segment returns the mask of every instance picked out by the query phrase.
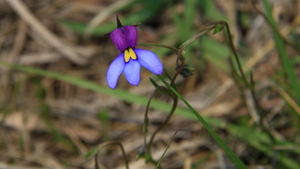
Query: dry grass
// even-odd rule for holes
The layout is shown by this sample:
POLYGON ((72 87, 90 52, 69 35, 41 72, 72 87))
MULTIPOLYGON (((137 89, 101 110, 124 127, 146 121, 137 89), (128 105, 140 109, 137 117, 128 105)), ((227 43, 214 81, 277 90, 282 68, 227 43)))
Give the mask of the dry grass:
MULTIPOLYGON (((85 162, 83 155, 100 143, 109 140, 119 141, 123 144, 129 160, 130 169, 146 169, 155 167, 142 159, 135 160, 136 151, 143 143, 142 127, 145 107, 135 104, 128 103, 118 99, 77 87, 71 84, 43 77, 23 73, 1 66, 0 75, 0 120, 0 169, 29 169, 51 168, 55 169, 74 168, 93 168, 93 161, 85 162), (107 125, 98 117, 101 112, 108 115, 107 125)), ((100 85, 106 86, 105 76, 107 67, 118 53, 107 37, 93 36, 91 32, 95 26, 110 22, 115 19, 114 13, 119 12, 121 17, 140 8, 139 3, 125 12, 119 10, 132 1, 88 0, 0 0, 0 60, 6 62, 35 67, 45 70, 66 74, 93 81, 100 85), (85 34, 79 34, 59 22, 62 20, 70 20, 88 24, 85 34)), ((216 0, 215 3, 223 14, 227 16, 234 35, 234 42, 245 61, 244 71, 253 70, 262 107, 269 112, 268 119, 276 120, 277 129, 272 131, 277 138, 291 139, 298 130, 287 125, 288 119, 283 116, 287 101, 293 110, 300 114, 299 105, 286 90, 273 83, 273 79, 280 66, 274 42, 267 24, 248 1, 216 0), (249 23, 239 23, 235 22, 241 13, 247 14, 249 23)), ((253 124, 258 118, 248 93, 244 93, 246 101, 241 98, 240 93, 230 74, 205 58, 203 68, 188 79, 179 79, 179 89, 192 106, 203 115, 223 119, 232 123, 245 116, 249 117, 247 124, 253 124)), ((200 168, 233 168, 231 162, 199 123, 175 115, 164 130, 157 135, 152 152, 156 160, 160 157, 175 131, 180 128, 162 163, 165 168, 175 169, 179 168, 190 169, 194 163, 210 155, 200 168)), ((177 34, 172 17, 172 9, 166 7, 139 28, 139 42, 162 43, 167 40, 162 38, 167 34, 177 34)), ((292 31, 299 37, 300 5, 298 1, 281 1, 274 3, 274 16, 277 20, 281 34, 289 40, 292 31)), ((221 137, 230 138, 227 143, 240 158, 252 169, 264 164, 267 169, 271 166, 269 159, 220 128, 216 128, 221 137), (255 154, 255 159, 250 155, 255 154)), ((118 147, 108 147, 100 154, 99 163, 107 168, 125 169, 121 154, 118 147)), ((148 96, 154 88, 149 82, 149 72, 143 71, 141 84, 137 87, 129 86, 122 76, 118 86, 135 94, 148 96)), ((166 114, 156 110, 151 110, 149 132, 152 133, 162 122, 166 114)), ((202 15, 201 11, 196 11, 193 29, 214 21, 202 15)), ((172 73, 176 56, 169 53, 162 60, 166 68, 172 73)), ((180 14, 185 13, 183 2, 178 1, 173 9, 180 14)), ((221 34, 209 37, 224 43, 224 38, 221 34)), ((289 46, 288 53, 293 58, 298 54, 289 46)), ((203 58, 200 53, 196 50, 195 56, 203 58)), ((160 99, 170 101, 163 96, 159 96, 160 99)))

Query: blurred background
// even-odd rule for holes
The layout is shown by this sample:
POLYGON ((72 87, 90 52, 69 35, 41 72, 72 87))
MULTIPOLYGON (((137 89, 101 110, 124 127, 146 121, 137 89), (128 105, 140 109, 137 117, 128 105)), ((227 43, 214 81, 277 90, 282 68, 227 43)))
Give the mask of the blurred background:
MULTIPOLYGON (((0 136, 0 169, 40 169, 44 168, 63 169, 94 169, 94 160, 87 161, 83 156, 101 143, 112 140, 121 142, 124 147, 131 169, 151 169, 156 167, 151 164, 146 164, 144 159, 135 160, 136 152, 143 144, 143 136, 142 129, 147 100, 155 88, 149 80, 149 76, 160 84, 158 78, 143 68, 141 72, 141 81, 138 87, 129 85, 123 75, 120 77, 117 89, 113 90, 107 87, 105 77, 108 66, 119 53, 108 37, 102 35, 110 32, 117 27, 115 19, 117 13, 123 25, 133 25, 141 23, 138 27, 139 43, 156 43, 178 47, 185 41, 204 29, 208 23, 223 20, 228 22, 233 37, 233 41, 241 60, 243 68, 249 79, 251 70, 256 86, 257 100, 264 111, 263 118, 267 133, 259 124, 259 117, 249 91, 242 90, 234 77, 229 60, 232 56, 224 31, 214 35, 210 32, 195 40, 186 50, 186 63, 194 67, 193 76, 187 78, 179 77, 176 82, 177 89, 186 99, 207 121, 226 142, 239 158, 250 168, 256 169, 269 168, 300 168, 300 110, 297 95, 291 87, 279 56, 270 26, 263 15, 265 11, 261 1, 237 0, 98 0, 0 0, 0 136), (272 143, 269 133, 278 141, 272 143), (8 66, 8 63, 25 67, 8 66)), ((213 140, 202 124, 197 121, 183 103, 179 102, 179 108, 168 124, 155 138, 152 153, 155 159, 159 159, 178 128, 179 130, 162 161, 162 167, 168 169, 224 169, 235 168, 223 151, 213 140)), ((300 72, 299 65, 300 1, 294 0, 269 0, 278 29, 291 65, 290 69, 298 79, 300 72)), ((150 135, 161 125, 172 104, 171 98, 159 93, 156 98, 165 104, 154 103, 149 113, 150 123, 148 127, 150 135)), ((103 168, 112 169, 125 169, 124 161, 119 147, 110 146, 102 148, 98 156, 99 165, 103 168)), ((152 46, 138 46, 155 52, 162 62, 166 73, 174 75, 176 66, 176 55, 171 50, 152 46)))

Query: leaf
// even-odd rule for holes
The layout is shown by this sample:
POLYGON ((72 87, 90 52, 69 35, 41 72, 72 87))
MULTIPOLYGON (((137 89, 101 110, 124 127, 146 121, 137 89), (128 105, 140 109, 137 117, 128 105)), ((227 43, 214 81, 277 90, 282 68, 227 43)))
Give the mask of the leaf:
POLYGON ((221 24, 217 24, 219 25, 216 25, 215 29, 213 31, 213 35, 217 33, 222 31, 224 29, 225 25, 221 24))
POLYGON ((99 151, 99 147, 98 146, 96 147, 95 148, 91 150, 82 157, 86 159, 96 154, 96 151, 99 151))

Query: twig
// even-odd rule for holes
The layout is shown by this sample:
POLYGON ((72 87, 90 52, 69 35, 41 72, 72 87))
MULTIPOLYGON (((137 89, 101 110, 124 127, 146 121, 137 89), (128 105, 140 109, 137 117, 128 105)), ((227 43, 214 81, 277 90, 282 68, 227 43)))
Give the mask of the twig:
POLYGON ((78 54, 69 46, 65 44, 55 35, 42 24, 39 22, 37 18, 33 15, 22 1, 18 0, 6 0, 6 1, 25 22, 32 27, 41 38, 51 46, 57 50, 59 52, 65 56, 70 60, 75 63, 82 66, 86 64, 87 60, 78 54))

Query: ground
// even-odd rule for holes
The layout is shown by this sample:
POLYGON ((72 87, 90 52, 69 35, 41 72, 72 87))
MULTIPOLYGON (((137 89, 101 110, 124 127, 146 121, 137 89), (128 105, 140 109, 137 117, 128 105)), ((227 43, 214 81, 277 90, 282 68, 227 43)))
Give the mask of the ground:
MULTIPOLYGON (((119 52, 106 34, 116 28, 116 13, 124 25, 138 25, 139 41, 138 47, 153 51, 160 59, 165 67, 162 76, 169 82, 168 73, 172 78, 176 71, 176 53, 169 49, 143 44, 153 43, 171 46, 178 49, 188 39, 206 30, 215 22, 223 20, 228 23, 232 37, 232 41, 237 53, 247 80, 253 79, 255 86, 253 90, 248 89, 243 80, 234 57, 225 28, 215 34, 211 31, 206 32, 190 44, 185 51, 185 63, 193 67, 193 75, 186 78, 181 75, 175 81, 175 88, 224 141, 237 157, 249 168, 298 168, 300 156, 299 145, 300 120, 299 93, 297 88, 299 75, 299 47, 300 1, 268 1, 272 8, 272 15, 276 23, 275 29, 271 25, 263 2, 253 2, 245 0, 206 0, 168 1, 154 0, 150 2, 141 0, 39 0, 0 0, 0 128, 0 169, 38 169, 42 168, 65 169, 86 169, 95 168, 95 158, 100 168, 117 169, 125 169, 124 158, 118 145, 109 143, 120 143, 124 148, 130 169, 155 169, 155 163, 146 163, 145 158, 136 159, 138 150, 144 145, 143 127, 147 101, 155 89, 149 78, 153 79, 158 85, 164 86, 157 76, 143 68, 141 72, 141 83, 137 86, 130 85, 122 74, 115 90, 108 88, 106 82, 106 70, 119 52), (95 148, 99 151, 98 156, 94 154, 85 159, 86 154, 95 148), (279 40, 274 39, 275 33, 279 33, 279 40), (281 39, 284 53, 278 44, 281 39)), ((227 153, 215 140, 213 136, 179 98, 177 110, 168 123, 155 137, 151 149, 154 160, 162 159, 161 167, 165 169, 236 168, 227 153)), ((171 96, 158 92, 150 106, 148 114, 149 120, 147 143, 157 128, 163 125, 173 103, 171 96)))

